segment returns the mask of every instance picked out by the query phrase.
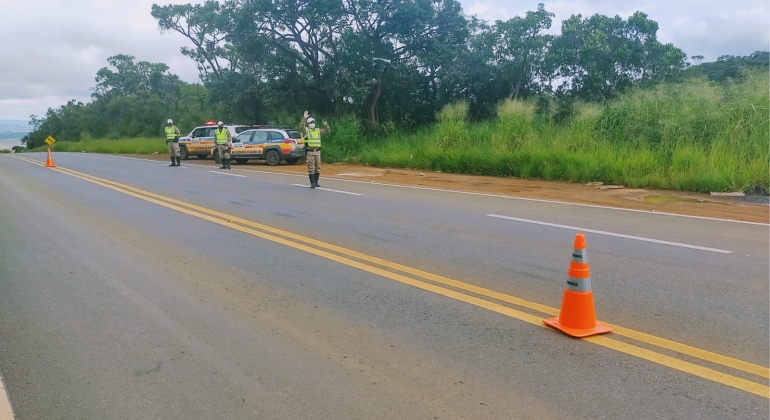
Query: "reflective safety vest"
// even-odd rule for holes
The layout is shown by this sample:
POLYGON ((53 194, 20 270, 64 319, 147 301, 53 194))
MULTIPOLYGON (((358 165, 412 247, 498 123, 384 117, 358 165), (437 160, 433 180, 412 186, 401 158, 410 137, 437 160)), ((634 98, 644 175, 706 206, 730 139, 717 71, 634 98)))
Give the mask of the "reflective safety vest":
POLYGON ((226 128, 221 129, 221 131, 219 128, 215 129, 215 135, 216 143, 222 145, 226 144, 228 139, 228 132, 226 128))
POLYGON ((307 128, 307 146, 310 148, 321 148, 321 133, 320 129, 316 128, 307 128))
POLYGON ((176 131, 176 127, 172 126, 170 126, 165 127, 165 132, 167 140, 172 140, 176 138, 177 136, 176 131))

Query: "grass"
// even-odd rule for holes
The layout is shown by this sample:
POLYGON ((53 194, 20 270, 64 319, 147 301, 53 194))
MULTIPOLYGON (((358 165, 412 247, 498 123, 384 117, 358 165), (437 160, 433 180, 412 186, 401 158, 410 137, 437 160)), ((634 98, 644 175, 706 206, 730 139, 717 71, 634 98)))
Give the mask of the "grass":
MULTIPOLYGON (((169 153, 164 139, 160 138, 131 138, 129 139, 85 139, 78 142, 56 142, 50 147, 52 151, 69 152, 109 153, 128 154, 151 154, 155 152, 160 153, 169 153)), ((31 150, 32 151, 47 151, 48 145, 31 150)))
MULTIPOLYGON (((384 167, 396 167, 459 173, 586 183, 596 181, 633 187, 705 192, 716 191, 768 192, 770 180, 770 109, 769 105, 770 76, 763 72, 746 74, 741 80, 719 85, 701 78, 633 91, 602 107, 594 104, 577 103, 568 113, 540 108, 535 102, 509 101, 501 103, 493 120, 468 123, 468 105, 462 102, 449 105, 436 115, 437 123, 414 130, 400 129, 390 122, 383 123, 379 130, 368 129, 352 116, 330 121, 332 133, 324 139, 324 160, 384 167)), ((136 138, 119 140, 92 140, 56 143, 52 149, 58 151, 113 153, 165 153, 167 149, 163 139, 136 138)))
POLYGON ((412 168, 447 172, 562 181, 582 183, 596 181, 633 187, 705 192, 724 191, 767 192, 770 181, 769 164, 770 120, 768 102, 770 80, 766 73, 752 73, 739 82, 721 85, 702 80, 690 80, 684 83, 662 85, 651 89, 634 91, 603 107, 592 104, 577 104, 571 118, 558 124, 554 115, 537 115, 535 102, 504 102, 497 109, 497 118, 490 121, 471 123, 466 122, 467 106, 462 103, 449 105, 437 115, 437 124, 412 132, 399 132, 374 138, 359 136, 357 148, 349 146, 351 127, 340 130, 340 122, 335 122, 336 131, 346 131, 345 154, 337 150, 339 143, 334 131, 325 145, 325 159, 376 166, 412 168))

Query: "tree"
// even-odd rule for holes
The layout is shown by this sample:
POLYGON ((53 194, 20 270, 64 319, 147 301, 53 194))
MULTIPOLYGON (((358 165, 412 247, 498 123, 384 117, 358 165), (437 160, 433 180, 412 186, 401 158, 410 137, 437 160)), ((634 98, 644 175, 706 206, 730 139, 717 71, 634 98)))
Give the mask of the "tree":
POLYGON ((694 68, 688 69, 688 74, 693 75, 698 75, 703 74, 711 80, 718 82, 723 82, 729 79, 733 79, 740 78, 744 69, 755 69, 762 70, 766 72, 770 69, 770 53, 766 51, 757 51, 748 56, 733 56, 727 55, 721 56, 714 62, 703 63, 694 68))
POLYGON ((97 72, 92 102, 86 104, 72 100, 58 108, 49 108, 44 117, 30 116, 33 129, 22 141, 30 148, 41 146, 48 135, 52 135, 59 141, 77 141, 86 136, 98 138, 111 137, 155 136, 162 132, 163 122, 172 115, 179 125, 195 126, 211 116, 207 90, 202 86, 181 82, 177 76, 168 73, 168 66, 163 63, 135 62, 132 56, 121 54, 108 58, 109 67, 104 67, 97 72))
POLYGON ((495 55, 503 76, 510 86, 509 98, 517 100, 524 85, 535 91, 534 83, 537 76, 537 69, 542 67, 545 54, 553 36, 541 34, 545 30, 550 29, 554 14, 546 11, 541 2, 536 11, 530 11, 526 13, 526 17, 515 17, 506 22, 498 21, 494 28, 494 35, 497 43, 494 45, 495 55))
POLYGON ((700 64, 704 58, 704 56, 702 55, 695 55, 690 57, 694 62, 696 66, 700 64))
POLYGON ((151 14, 157 21, 161 31, 174 31, 183 35, 193 44, 195 48, 182 47, 181 52, 196 61, 202 79, 211 74, 219 75, 226 68, 234 69, 238 67, 238 55, 228 48, 225 42, 229 23, 229 14, 221 8, 219 1, 207 0, 204 4, 159 6, 153 3, 151 14))
POLYGON ((161 30, 174 30, 188 38, 196 49, 184 49, 183 53, 205 64, 201 69, 206 84, 218 77, 217 88, 232 89, 244 79, 254 84, 262 84, 274 87, 285 86, 288 79, 294 83, 293 90, 302 92, 302 99, 323 111, 332 112, 350 104, 360 104, 372 125, 378 122, 378 103, 388 76, 374 74, 370 64, 373 57, 388 58, 403 70, 423 72, 426 77, 428 57, 442 46, 462 44, 467 33, 466 22, 457 0, 230 0, 221 7, 210 2, 200 6, 153 6, 153 16, 158 20, 161 30), (230 63, 229 69, 218 64, 225 61, 230 63), (224 76, 227 71, 236 74, 224 76))
POLYGON ((630 87, 636 82, 655 82, 684 69, 686 56, 682 51, 670 44, 661 44, 656 37, 658 25, 641 12, 637 12, 626 21, 618 16, 612 18, 597 14, 584 20, 581 15, 574 15, 562 23, 562 33, 554 39, 549 58, 559 91, 575 95, 588 100, 605 101, 630 87))

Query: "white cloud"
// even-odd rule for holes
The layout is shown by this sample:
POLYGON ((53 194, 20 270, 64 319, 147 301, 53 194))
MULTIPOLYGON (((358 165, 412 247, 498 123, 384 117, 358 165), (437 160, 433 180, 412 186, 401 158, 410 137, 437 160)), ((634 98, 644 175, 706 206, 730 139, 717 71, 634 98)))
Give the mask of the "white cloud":
POLYGON ((179 75, 184 81, 193 82, 198 81, 198 73, 194 63, 178 51, 187 41, 179 34, 159 33, 156 20, 150 14, 152 4, 159 0, 31 0, 4 0, 2 7, 4 19, 0 31, 0 38, 15 41, 0 43, 0 75, 0 119, 27 119, 30 114, 43 115, 49 107, 57 107, 72 99, 89 101, 96 73, 101 68, 107 66, 107 57, 119 54, 134 55, 137 61, 164 62, 169 66, 170 72, 179 75))
MULTIPOLYGON (((197 82, 198 74, 194 63, 179 52, 180 47, 190 45, 180 34, 159 32, 156 21, 150 14, 152 4, 187 3, 191 0, 2 0, 3 19, 0 31, 0 57, 0 119, 26 119, 30 114, 43 115, 49 107, 57 107, 72 99, 88 101, 96 72, 107 65, 107 57, 118 54, 131 54, 138 60, 167 63, 171 72, 190 82, 197 82)), ((561 0, 557 1, 539 0, 460 0, 466 12, 492 22, 524 15, 527 11, 536 9, 539 2, 544 2, 546 10, 556 13, 551 33, 559 33, 561 22, 573 14, 588 16, 597 13, 626 18, 639 9, 659 23, 659 39, 663 42, 670 42, 690 55, 701 54, 709 62, 721 55, 747 55, 756 50, 770 50, 768 17, 769 13, 767 0, 739 0, 728 2, 717 0, 561 0)), ((191 3, 200 3, 204 0, 195 0, 191 3)))
POLYGON ((466 12, 491 21, 502 19, 501 9, 506 10, 509 16, 524 16, 527 11, 536 10, 538 3, 544 3, 545 9, 555 14, 550 34, 559 34, 562 22, 572 15, 580 14, 585 18, 597 13, 612 16, 618 15, 625 19, 637 11, 642 11, 659 24, 658 39, 664 43, 671 43, 682 50, 689 56, 698 54, 704 56, 706 61, 712 61, 722 55, 748 55, 757 50, 770 51, 770 26, 768 20, 770 9, 766 0, 740 0, 729 2, 718 0, 580 0, 560 0, 556 1, 538 0, 519 1, 505 0, 460 0, 466 12))

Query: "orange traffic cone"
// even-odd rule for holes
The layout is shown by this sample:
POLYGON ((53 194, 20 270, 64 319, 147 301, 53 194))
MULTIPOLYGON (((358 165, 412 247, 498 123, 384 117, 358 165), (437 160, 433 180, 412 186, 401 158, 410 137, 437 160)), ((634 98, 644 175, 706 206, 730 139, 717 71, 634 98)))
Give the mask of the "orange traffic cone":
POLYGON ((48 152, 47 156, 46 167, 56 167, 53 160, 52 155, 50 148, 48 148, 48 152))
POLYGON ((559 317, 555 318, 543 319, 546 324, 571 336, 580 338, 609 332, 613 329, 596 321, 593 297, 590 280, 590 272, 587 260, 585 235, 577 233, 574 242, 574 250, 568 272, 569 277, 564 293, 559 317))

